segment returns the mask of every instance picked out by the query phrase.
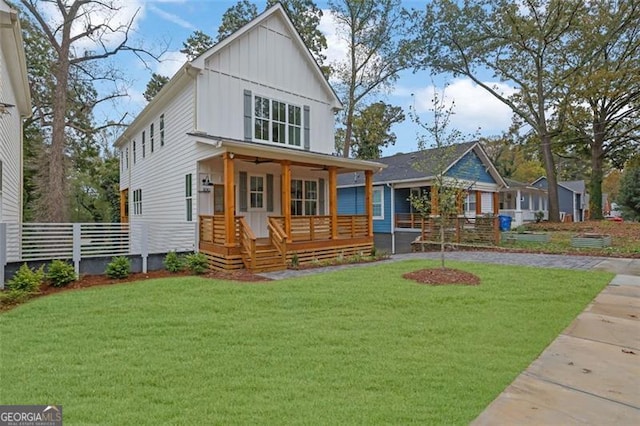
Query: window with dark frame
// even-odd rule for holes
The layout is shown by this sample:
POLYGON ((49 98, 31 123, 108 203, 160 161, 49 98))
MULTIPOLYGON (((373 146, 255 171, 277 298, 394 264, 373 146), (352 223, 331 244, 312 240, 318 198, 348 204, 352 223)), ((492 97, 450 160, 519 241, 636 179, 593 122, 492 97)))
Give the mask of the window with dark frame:
POLYGON ((165 140, 165 115, 161 113, 160 118, 159 128, 160 134, 160 146, 164 146, 165 140))
POLYGON ((192 174, 185 174, 185 188, 186 210, 186 220, 189 222, 193 221, 193 193, 192 178, 192 174))

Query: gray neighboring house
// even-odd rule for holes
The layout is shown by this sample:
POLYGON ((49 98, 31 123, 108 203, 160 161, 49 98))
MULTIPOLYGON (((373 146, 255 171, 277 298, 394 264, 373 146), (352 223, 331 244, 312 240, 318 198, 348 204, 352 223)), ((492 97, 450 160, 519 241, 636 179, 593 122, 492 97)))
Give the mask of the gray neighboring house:
MULTIPOLYGON (((558 190, 560 217, 561 222, 570 221, 580 222, 585 220, 585 215, 587 208, 588 197, 586 191, 586 185, 583 179, 575 181, 562 181, 558 182, 558 190)), ((548 189, 548 182, 546 177, 541 177, 533 182, 531 186, 544 189, 548 189)))

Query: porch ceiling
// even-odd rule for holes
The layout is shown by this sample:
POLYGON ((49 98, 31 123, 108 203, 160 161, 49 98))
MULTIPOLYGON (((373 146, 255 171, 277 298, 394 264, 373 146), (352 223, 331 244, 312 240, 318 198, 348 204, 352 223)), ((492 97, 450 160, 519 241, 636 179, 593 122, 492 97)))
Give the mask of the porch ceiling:
POLYGON ((213 155, 220 155, 225 152, 233 153, 235 158, 255 161, 259 163, 271 161, 275 162, 290 161, 292 165, 321 168, 336 167, 337 173, 344 173, 370 170, 377 173, 388 166, 377 162, 351 159, 286 147, 274 146, 253 142, 232 140, 204 134, 190 133, 189 136, 193 137, 196 142, 214 147, 220 150, 213 155))

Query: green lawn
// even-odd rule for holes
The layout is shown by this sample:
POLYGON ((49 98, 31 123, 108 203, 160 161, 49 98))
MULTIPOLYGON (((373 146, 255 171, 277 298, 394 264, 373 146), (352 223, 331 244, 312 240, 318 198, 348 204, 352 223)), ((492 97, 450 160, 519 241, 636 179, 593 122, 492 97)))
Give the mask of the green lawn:
POLYGON ((0 315, 0 404, 63 404, 65 424, 347 424, 466 424, 479 414, 572 320, 612 278, 613 274, 449 262, 449 266, 467 270, 481 276, 481 286, 421 286, 401 278, 401 274, 436 262, 406 261, 276 282, 249 284, 181 277, 68 292, 38 299, 0 315))

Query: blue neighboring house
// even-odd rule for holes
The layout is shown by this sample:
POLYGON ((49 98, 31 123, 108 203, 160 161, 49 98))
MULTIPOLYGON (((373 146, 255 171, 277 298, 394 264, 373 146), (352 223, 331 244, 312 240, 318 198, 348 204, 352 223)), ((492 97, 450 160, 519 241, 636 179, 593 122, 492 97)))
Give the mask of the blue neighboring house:
MULTIPOLYGON (((373 176, 373 219, 374 241, 376 248, 393 253, 411 252, 411 244, 420 233, 420 214, 415 211, 408 200, 411 193, 419 194, 430 193, 435 177, 435 172, 445 164, 446 175, 468 183, 463 203, 461 214, 469 218, 485 215, 497 215, 499 207, 499 191, 507 186, 479 142, 467 142, 444 148, 437 148, 381 158, 375 161, 388 165, 385 169, 373 176)), ((364 173, 346 173, 338 176, 338 214, 365 214, 364 173)))
MULTIPOLYGON (((579 222, 585 220, 585 214, 588 207, 588 197, 586 191, 586 185, 584 180, 577 180, 575 181, 559 181, 557 184, 558 188, 559 208, 561 221, 570 221, 579 222)), ((531 186, 547 190, 548 188, 548 181, 546 177, 540 177, 530 185, 531 186)))

